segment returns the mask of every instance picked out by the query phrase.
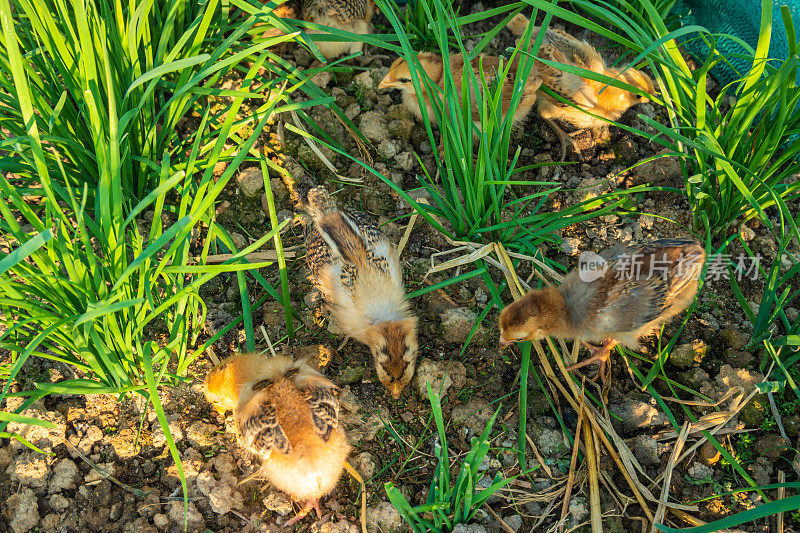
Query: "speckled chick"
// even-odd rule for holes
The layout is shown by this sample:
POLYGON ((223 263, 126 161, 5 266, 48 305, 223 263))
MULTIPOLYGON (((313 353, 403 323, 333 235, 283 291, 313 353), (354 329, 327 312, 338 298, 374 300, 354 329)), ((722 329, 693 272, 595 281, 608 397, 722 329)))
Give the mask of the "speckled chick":
MULTIPOLYGON (((300 4, 302 20, 362 35, 370 33, 370 22, 375 10, 374 0, 301 0, 300 4)), ((363 49, 363 42, 327 42, 317 41, 316 44, 325 58, 330 59, 346 54, 358 52, 363 49)), ((323 31, 308 30, 309 33, 327 33, 323 31)))
POLYGON ((220 411, 234 410, 242 446, 262 459, 259 475, 303 505, 301 511, 284 525, 289 526, 301 520, 313 507, 322 518, 318 500, 332 491, 341 475, 350 447, 338 422, 339 415, 338 388, 303 360, 295 360, 286 356, 267 357, 257 354, 245 353, 230 357, 213 369, 205 379, 204 390, 207 399, 220 411))
MULTIPOLYGON (((422 117, 419 102, 411 77, 409 66, 405 59, 399 57, 391 66, 388 72, 379 85, 378 89, 401 89, 404 106, 420 120, 422 117)), ((513 117, 513 123, 517 123, 528 115, 537 100, 537 91, 542 82, 538 75, 533 66, 513 117)), ((420 53, 417 57, 422 67, 434 83, 443 90, 445 82, 444 65, 442 56, 434 53, 420 53)), ((482 56, 473 60, 471 64, 474 72, 479 76, 482 61, 484 75, 496 76, 500 66, 500 58, 493 56, 482 56)), ((514 83, 519 62, 515 61, 511 66, 503 86, 501 110, 506 114, 512 100, 514 83)), ((453 54, 449 56, 450 65, 457 91, 461 91, 462 74, 465 63, 462 54, 453 54)), ((436 121, 431 101, 423 80, 420 80, 427 115, 432 122, 436 121)), ((479 126, 479 111, 473 93, 473 120, 479 126)), ((488 86, 492 80, 486 80, 488 86)))
POLYGON ((334 322, 343 333, 369 346, 373 356, 378 377, 394 398, 398 398, 413 376, 418 349, 417 338, 417 319, 411 312, 405 295, 402 278, 402 268, 395 248, 369 217, 354 210, 341 211, 322 186, 309 191, 306 209, 313 220, 313 225, 307 225, 306 256, 312 283, 331 315, 334 322))
POLYGON ((639 339, 652 334, 664 323, 690 305, 698 291, 698 281, 705 259, 705 249, 692 239, 662 239, 643 244, 616 246, 599 255, 607 262, 605 271, 592 275, 585 269, 570 272, 559 287, 550 287, 531 291, 502 310, 499 320, 501 347, 514 342, 541 339, 548 336, 564 339, 574 339, 589 343, 603 343, 599 348, 587 346, 592 354, 590 359, 573 366, 572 370, 598 361, 601 368, 601 377, 611 349, 618 343, 631 349, 640 349, 639 339))
MULTIPOLYGON (((648 101, 645 96, 562 71, 537 61, 537 69, 543 85, 580 108, 571 107, 540 91, 537 103, 537 111, 559 136, 562 146, 562 161, 566 156, 567 142, 575 143, 554 121, 561 121, 578 130, 592 129, 602 126, 606 122, 581 111, 581 109, 613 121, 617 120, 633 105, 648 101)), ((540 48, 538 57, 582 68, 617 79, 651 95, 655 91, 652 79, 642 71, 631 68, 608 68, 601 55, 591 45, 560 30, 548 28, 540 48)), ((524 15, 519 14, 507 24, 511 32, 518 36, 523 35, 530 22, 524 15)), ((536 41, 540 28, 534 26, 530 40, 531 45, 536 41)), ((575 150, 580 154, 576 145, 575 150)))

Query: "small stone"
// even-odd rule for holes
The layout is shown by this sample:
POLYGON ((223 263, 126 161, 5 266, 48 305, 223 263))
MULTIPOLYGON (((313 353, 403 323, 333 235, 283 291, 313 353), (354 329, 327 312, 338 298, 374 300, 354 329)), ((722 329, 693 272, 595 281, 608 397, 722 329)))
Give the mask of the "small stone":
POLYGON ((515 532, 519 531, 522 526, 523 521, 521 515, 514 515, 508 516, 503 519, 506 525, 510 528, 515 532))
POLYGON ((212 511, 217 514, 223 515, 228 513, 232 509, 241 509, 243 505, 243 500, 242 496, 239 492, 235 491, 229 485, 219 485, 211 491, 208 497, 208 501, 212 511))
POLYGON ((86 432, 80 440, 78 445, 78 449, 85 454, 90 454, 94 444, 103 439, 103 430, 92 424, 86 428, 86 432))
POLYGON ((350 120, 354 120, 361 112, 361 106, 357 103, 353 102, 345 110, 345 114, 350 120))
POLYGON ((364 89, 374 89, 375 86, 370 71, 365 71, 360 74, 354 76, 353 81, 356 85, 361 87, 364 89))
MULTIPOLYGON (((62 414, 54 411, 48 411, 44 412, 33 407, 29 407, 21 412, 22 416, 39 419, 53 423, 55 427, 49 428, 38 425, 14 422, 10 422, 7 427, 6 431, 13 434, 19 435, 32 444, 43 450, 48 450, 65 441, 66 421, 62 414)), ((15 439, 10 440, 12 449, 19 450, 25 448, 25 445, 15 439)), ((9 410, 9 405, 5 410, 9 410)))
POLYGON ((264 188, 264 178, 260 168, 247 168, 240 171, 236 179, 237 184, 243 195, 250 198, 259 198, 261 195, 264 188))
POLYGON ((491 417, 494 413, 494 408, 487 401, 477 398, 472 398, 465 404, 458 405, 453 407, 450 418, 457 427, 462 426, 467 428, 471 431, 473 435, 481 435, 491 417))
POLYGON ((84 477, 84 483, 86 484, 95 482, 108 477, 114 475, 115 470, 115 466, 113 462, 106 463, 100 463, 96 466, 103 471, 101 473, 98 469, 94 468, 84 477))
POLYGON ((728 347, 734 350, 743 350, 749 342, 749 335, 748 335, 737 329, 733 329, 729 328, 724 330, 719 333, 720 336, 728 347))
MULTIPOLYGON (((442 323, 443 337, 449 342, 457 344, 464 344, 477 320, 477 314, 468 308, 463 307, 452 309, 447 309, 440 313, 440 318, 442 323)), ((483 326, 479 325, 475 335, 477 336, 483 326)))
POLYGON ((348 365, 342 370, 337 378, 337 382, 341 385, 345 385, 358 382, 362 380, 366 370, 365 366, 358 366, 354 367, 348 365))
POLYGON ((657 184, 675 184, 682 183, 683 175, 680 162, 677 156, 673 156, 663 155, 670 153, 670 149, 664 149, 657 153, 660 157, 636 166, 632 169, 635 179, 634 184, 650 183, 657 184))
POLYGON ((656 440, 646 435, 640 435, 635 438, 633 450, 634 455, 641 465, 646 466, 652 466, 660 463, 658 452, 658 444, 656 440))
POLYGON ((457 361, 433 361, 424 357, 418 364, 415 378, 418 390, 422 398, 428 398, 427 386, 429 382, 433 392, 445 396, 449 388, 454 385, 458 391, 466 384, 466 370, 463 364, 457 361))
POLYGON ((200 421, 196 421, 187 429, 186 438, 190 445, 197 447, 209 446, 213 444, 212 437, 216 434, 217 427, 200 421))
POLYGON ((204 496, 208 497, 210 493, 214 490, 218 483, 211 472, 206 470, 197 474, 196 483, 199 492, 204 496))
POLYGON ((75 489, 76 483, 78 476, 78 469, 75 463, 67 457, 55 464, 51 478, 48 485, 48 492, 52 494, 66 490, 75 489))
POLYGON ((281 516, 285 516, 292 512, 293 508, 291 502, 284 493, 273 489, 263 500, 263 506, 269 511, 275 512, 281 516))
POLYGON ((385 157, 385 158, 390 159, 396 156, 398 152, 397 142, 387 139, 379 142, 378 149, 379 153, 385 157))
POLYGON ((169 524, 169 519, 166 514, 161 513, 157 513, 152 519, 155 526, 160 529, 166 529, 169 524))
POLYGON ((8 524, 14 533, 24 533, 36 527, 39 520, 38 504, 34 492, 28 488, 22 488, 20 491, 10 496, 5 503, 6 513, 10 520, 8 524))
POLYGON ((589 513, 588 504, 585 497, 581 495, 576 495, 570 499, 569 505, 570 525, 574 529, 587 518, 589 513))
POLYGON ((755 231, 743 223, 739 228, 739 236, 743 241, 748 242, 752 240, 756 236, 755 231))
MULTIPOLYGON (((204 521, 202 516, 198 511, 193 502, 188 502, 188 506, 186 510, 186 521, 189 530, 202 529, 204 525, 204 521)), ((168 515, 172 522, 183 526, 184 522, 184 502, 182 500, 171 502, 168 515)))
MULTIPOLYGON (((160 423, 157 419, 152 425, 151 431, 153 447, 157 448, 161 448, 167 444, 167 440, 160 423)), ((174 420, 168 420, 168 428, 173 439, 176 443, 181 441, 184 437, 182 428, 179 421, 176 419, 174 420)))
POLYGON ((684 368, 692 366, 693 364, 700 363, 707 354, 708 350, 708 346, 701 340, 694 340, 696 341, 675 346, 669 357, 669 361, 677 366, 684 368))
POLYGON ((63 511, 71 505, 69 500, 62 495, 57 493, 52 495, 49 499, 49 505, 51 509, 57 512, 63 511))
POLYGON ((456 524, 452 530, 452 533, 488 533, 485 527, 479 524, 473 524, 456 524))
POLYGON ((403 519, 397 510, 388 502, 384 501, 373 507, 367 507, 366 517, 367 531, 373 533, 398 533, 407 531, 407 527, 403 519))
POLYGON ((311 81, 321 89, 327 88, 332 80, 332 76, 330 72, 326 70, 323 70, 311 77, 311 81))
POLYGON ((387 139, 387 122, 384 115, 373 111, 370 111, 362 114, 359 125, 360 131, 371 141, 378 143, 387 139))
POLYGON ((564 437, 560 430, 543 429, 537 440, 537 444, 542 454, 546 456, 551 456, 560 452, 565 449, 564 437))
POLYGON ((401 168, 406 171, 410 171, 414 164, 415 160, 413 155, 409 152, 400 152, 395 158, 395 159, 400 167, 401 168))
POLYGON ((713 475, 713 470, 709 466, 704 464, 700 462, 696 462, 689 468, 688 472, 689 476, 696 480, 702 480, 711 479, 713 475))
POLYGON ((563 252, 569 256, 573 256, 577 255, 580 251, 581 241, 576 238, 563 238, 562 242, 560 247, 563 252))
POLYGON ((622 429, 627 433, 635 433, 643 429, 647 429, 667 424, 668 420, 665 414, 658 410, 655 405, 655 400, 649 396, 632 394, 616 400, 609 405, 609 410, 620 420, 615 420, 614 423, 619 423, 622 429))
POLYGON ((785 313, 787 318, 791 323, 795 323, 800 315, 800 311, 796 308, 794 307, 790 307, 785 309, 785 313))
POLYGON ((47 464, 46 456, 35 452, 27 452, 16 457, 14 461, 5 471, 11 475, 11 480, 18 482, 23 485, 35 489, 41 489, 46 487, 49 472, 49 468, 47 464))
POLYGON ((366 482, 374 476, 377 469, 377 462, 374 456, 368 452, 363 452, 354 458, 352 465, 366 482))

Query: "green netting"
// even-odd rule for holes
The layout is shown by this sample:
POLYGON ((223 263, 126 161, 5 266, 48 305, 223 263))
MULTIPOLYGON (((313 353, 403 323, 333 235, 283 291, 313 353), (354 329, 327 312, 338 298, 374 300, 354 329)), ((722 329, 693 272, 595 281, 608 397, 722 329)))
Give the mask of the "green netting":
MULTIPOLYGON (((759 36, 761 13, 761 0, 678 0, 675 12, 680 15, 683 23, 701 25, 714 34, 720 33, 734 35, 755 48, 759 36)), ((770 57, 778 59, 786 59, 788 55, 787 35, 781 15, 781 6, 785 5, 789 7, 794 21, 800 21, 800 0, 773 0, 773 18, 772 33, 769 52, 770 57)), ((752 62, 735 56, 742 54, 746 54, 746 50, 738 43, 728 38, 718 37, 716 44, 717 49, 729 59, 734 68, 723 66, 718 67, 712 72, 719 81, 727 83, 740 79, 749 69, 752 62)), ((708 54, 708 47, 700 40, 694 40, 684 44, 688 51, 702 58, 708 54)))

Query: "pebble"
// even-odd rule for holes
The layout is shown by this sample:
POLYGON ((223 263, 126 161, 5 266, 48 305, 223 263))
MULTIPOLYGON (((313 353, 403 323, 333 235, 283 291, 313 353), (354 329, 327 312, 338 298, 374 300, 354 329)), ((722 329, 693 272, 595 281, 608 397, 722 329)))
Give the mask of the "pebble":
POLYGON ((373 111, 369 111, 361 115, 359 126, 360 131, 371 141, 378 143, 387 140, 387 122, 384 115, 373 111))
POLYGON ((701 362, 708 352, 708 346, 701 340, 692 341, 694 342, 677 345, 669 356, 669 362, 679 367, 686 368, 701 362))
POLYGON ((707 465, 700 462, 696 462, 689 468, 688 472, 689 476, 696 480, 701 480, 710 479, 713 475, 713 469, 707 465))
POLYGON ((260 197, 264 188, 263 174, 260 168, 247 168, 240 171, 236 178, 237 184, 243 195, 250 198, 255 198, 260 197))
POLYGON ((292 512, 293 508, 291 502, 285 494, 276 490, 272 490, 262 501, 265 508, 269 511, 275 512, 281 516, 285 516, 292 512))
POLYGON ((243 499, 241 493, 232 489, 230 485, 217 485, 208 496, 208 501, 212 511, 217 514, 223 515, 228 513, 233 509, 242 509, 243 505, 243 499))
POLYGON ((352 465, 365 481, 366 482, 374 476, 377 470, 377 461, 371 453, 367 452, 362 452, 353 459, 352 465))
POLYGON ((372 507, 367 507, 366 517, 367 531, 373 533, 399 533, 407 531, 407 525, 397 510, 388 501, 383 501, 372 507))
POLYGON ((402 152, 396 155, 395 160, 398 164, 403 170, 408 171, 413 167, 415 160, 414 156, 410 152, 402 152))
POLYGON ((15 533, 24 533, 36 527, 39 520, 38 504, 34 492, 29 488, 24 488, 11 495, 5 503, 6 513, 10 520, 8 524, 15 533))
POLYGON ((75 489, 79 472, 76 464, 68 458, 64 458, 54 465, 51 478, 48 484, 48 492, 52 494, 66 490, 75 489))
POLYGON ((466 385, 466 370, 463 364, 458 361, 435 361, 425 358, 418 363, 415 379, 418 390, 422 398, 428 398, 427 385, 430 383, 432 391, 439 394, 443 397, 454 384, 458 391, 466 385))
MULTIPOLYGON (((448 342, 458 344, 464 344, 469 336, 477 320, 477 314, 465 306, 453 309, 446 309, 440 313, 444 339, 448 342)), ((478 326, 473 337, 473 342, 480 342, 486 334, 485 329, 482 324, 478 326)))
POLYGON ((654 399, 649 396, 637 398, 638 395, 631 395, 614 400, 609 406, 609 410, 620 419, 613 421, 620 424, 622 431, 629 434, 638 432, 643 429, 651 428, 664 425, 669 422, 666 415, 656 408, 654 399))

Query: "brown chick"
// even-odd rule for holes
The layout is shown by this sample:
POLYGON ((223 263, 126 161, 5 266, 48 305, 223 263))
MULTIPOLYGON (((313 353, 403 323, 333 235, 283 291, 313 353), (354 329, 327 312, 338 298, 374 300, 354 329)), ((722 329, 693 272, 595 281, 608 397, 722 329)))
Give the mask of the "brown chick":
POLYGON ((345 213, 337 207, 323 187, 317 187, 309 191, 306 209, 313 219, 306 236, 306 257, 312 283, 332 316, 334 322, 343 333, 369 346, 373 356, 378 377, 394 398, 398 398, 413 376, 418 349, 417 338, 417 319, 411 313, 404 291, 401 266, 395 248, 369 217, 356 211, 349 210, 345 213))
MULTIPOLYGON (((401 57, 392 64, 387 74, 379 84, 378 89, 392 88, 402 90, 404 106, 420 120, 422 116, 419 103, 412 81, 408 63, 401 57)), ((527 116, 537 99, 537 91, 542 82, 533 66, 524 90, 514 114, 512 123, 516 124, 527 116)), ((442 56, 434 53, 422 53, 417 56, 421 66, 434 83, 443 90, 445 82, 442 56)), ((514 83, 519 62, 515 60, 509 71, 502 90, 501 112, 506 115, 512 99, 514 83)), ((473 60, 471 64, 474 72, 479 75, 480 62, 482 61, 484 74, 496 75, 499 69, 500 58, 493 56, 482 56, 473 60)), ((453 54, 449 56, 450 65, 457 91, 461 91, 462 72, 464 67, 464 59, 462 54, 453 54)), ((421 78, 420 82, 426 107, 427 116, 432 122, 436 121, 432 105, 423 80, 421 78)), ((473 121, 479 126, 479 110, 473 93, 473 121)), ((486 80, 488 85, 491 80, 486 80)))
MULTIPOLYGON (((544 86, 578 106, 573 108, 540 91, 536 110, 558 135, 562 146, 561 160, 565 160, 567 144, 571 143, 580 157, 580 151, 571 136, 567 135, 554 121, 562 121, 579 130, 595 129, 603 125, 604 121, 581 111, 583 110, 616 122, 631 106, 649 101, 644 96, 599 82, 561 71, 556 68, 537 62, 537 70, 544 86)), ((589 44, 570 35, 564 31, 548 28, 538 53, 538 57, 589 70, 621 81, 652 95, 655 89, 652 79, 642 71, 631 68, 608 68, 601 55, 589 44)), ((508 27, 516 36, 521 36, 531 22, 523 15, 519 14, 509 23, 508 27)), ((534 26, 530 40, 531 46, 538 36, 539 28, 534 26)))
POLYGON ((596 258, 601 268, 592 272, 586 269, 571 271, 560 286, 534 290, 503 309, 499 319, 501 347, 516 342, 541 339, 546 336, 583 341, 592 354, 591 358, 572 366, 570 371, 598 361, 601 379, 611 350, 617 343, 632 349, 640 349, 639 339, 653 333, 664 323, 687 307, 694 300, 698 287, 698 281, 705 259, 705 249, 692 239, 663 239, 640 245, 622 245, 609 249, 596 258), (590 343, 603 343, 600 347, 589 346, 590 343))
POLYGON ((341 475, 350 447, 338 423, 339 407, 337 387, 303 360, 296 361, 286 356, 267 357, 257 354, 246 353, 232 356, 215 367, 205 379, 204 390, 207 399, 220 411, 233 409, 243 446, 261 458, 260 473, 273 485, 304 505, 301 511, 284 525, 291 526, 306 515, 313 507, 322 518, 318 500, 332 491, 341 475))

